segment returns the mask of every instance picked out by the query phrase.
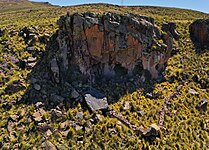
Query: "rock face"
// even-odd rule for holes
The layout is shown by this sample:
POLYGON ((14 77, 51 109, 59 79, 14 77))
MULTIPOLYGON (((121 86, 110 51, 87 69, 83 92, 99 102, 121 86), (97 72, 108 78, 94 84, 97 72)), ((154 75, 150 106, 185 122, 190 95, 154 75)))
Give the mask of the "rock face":
POLYGON ((147 69, 150 73, 152 78, 157 78, 160 70, 161 70, 171 54, 173 43, 173 37, 178 39, 175 29, 175 23, 173 27, 169 24, 165 32, 171 32, 171 34, 161 35, 160 32, 154 24, 154 20, 151 18, 143 16, 130 14, 121 15, 112 13, 106 13, 102 16, 91 13, 85 13, 81 14, 76 14, 63 16, 58 20, 59 30, 57 34, 57 38, 58 46, 55 53, 50 59, 51 70, 53 74, 54 81, 58 83, 64 80, 71 82, 76 79, 94 82, 100 78, 111 78, 125 76, 132 76, 137 72, 141 72, 147 69), (164 43, 158 43, 157 40, 161 40, 161 36, 164 43), (68 75, 70 71, 71 76, 68 75))
POLYGON ((190 35, 191 39, 196 47, 202 49, 204 49, 209 48, 209 19, 201 19, 194 21, 189 27, 190 35))
MULTIPOLYGON (((42 100, 49 97, 60 102, 64 99, 72 97, 74 88, 80 93, 83 93, 78 86, 80 84, 97 83, 97 82, 113 80, 123 82, 131 77, 140 76, 138 77, 145 75, 145 78, 156 79, 162 72, 165 68, 165 64, 170 57, 173 49, 173 38, 178 39, 179 37, 175 30, 176 26, 175 23, 170 23, 164 24, 163 30, 165 34, 161 34, 160 30, 154 25, 154 19, 144 16, 129 14, 122 15, 108 12, 101 15, 85 12, 87 13, 69 15, 61 16, 58 21, 59 29, 51 38, 44 57, 39 62, 35 68, 34 71, 37 76, 33 77, 39 79, 35 82, 42 88, 30 93, 31 99, 40 95, 42 100), (58 98, 59 94, 63 98, 58 98)), ((82 96, 74 96, 78 98, 82 96)))

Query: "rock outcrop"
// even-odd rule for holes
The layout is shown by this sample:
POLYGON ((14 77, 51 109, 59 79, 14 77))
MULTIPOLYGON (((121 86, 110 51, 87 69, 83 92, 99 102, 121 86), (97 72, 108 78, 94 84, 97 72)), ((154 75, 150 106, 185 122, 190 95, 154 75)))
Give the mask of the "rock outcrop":
POLYGON ((95 83, 104 81, 115 80, 123 82, 128 78, 137 76, 146 78, 150 77, 149 80, 158 78, 159 74, 161 74, 165 67, 167 60, 171 57, 171 53, 173 49, 173 39, 178 39, 179 37, 175 30, 176 26, 174 23, 165 23, 163 28, 164 34, 161 33, 154 23, 154 19, 145 16, 130 14, 126 14, 122 15, 108 12, 101 15, 85 12, 87 13, 69 15, 69 13, 58 20, 59 30, 52 36, 47 48, 48 49, 43 59, 38 64, 34 71, 37 75, 33 87, 40 85, 35 92, 31 92, 29 96, 33 97, 39 94, 44 98, 49 97, 55 101, 61 101, 66 97, 70 97, 75 90, 72 85, 75 85, 75 82, 84 84, 87 83, 95 83), (53 93, 49 96, 42 96, 48 94, 51 92, 53 93), (43 89, 48 86, 47 90, 43 89), (61 94, 63 98, 59 98, 61 94))
MULTIPOLYGON (((152 78, 157 78, 159 73, 156 66, 161 67, 166 63, 171 54, 173 43, 173 37, 169 34, 162 36, 164 44, 157 43, 157 39, 161 39, 160 32, 154 24, 154 20, 148 17, 130 14, 120 15, 112 13, 106 13, 101 16, 91 13, 84 13, 82 14, 77 14, 62 16, 58 21, 59 29, 57 37, 58 47, 56 54, 51 59, 51 71, 53 72, 55 81, 59 83, 64 74, 76 72, 83 78, 93 82, 98 78, 112 78, 120 76, 132 75, 136 72, 139 72, 143 70, 148 70, 151 74, 152 78)), ((170 32, 169 27, 165 32, 170 32)), ((171 32, 175 33, 173 28, 171 32)), ((175 39, 178 35, 174 35, 175 39)))
POLYGON ((191 39, 193 42, 196 48, 201 49, 208 49, 209 47, 209 19, 201 19, 194 21, 189 27, 190 35, 191 39))

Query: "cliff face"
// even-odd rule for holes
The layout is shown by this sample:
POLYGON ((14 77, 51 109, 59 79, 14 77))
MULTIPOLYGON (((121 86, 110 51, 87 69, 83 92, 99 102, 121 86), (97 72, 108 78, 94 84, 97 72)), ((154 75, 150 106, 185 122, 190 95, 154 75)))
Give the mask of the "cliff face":
POLYGON ((191 39, 196 47, 199 48, 203 49, 208 48, 209 48, 209 19, 201 19, 194 21, 189 27, 191 39))
POLYGON ((75 79, 73 76, 69 77, 69 71, 71 75, 78 73, 75 77, 81 76, 81 77, 94 82, 98 77, 111 78, 123 76, 131 76, 138 72, 142 72, 144 70, 148 70, 153 78, 157 78, 160 70, 161 70, 171 54, 173 42, 173 38, 170 32, 161 36, 160 32, 154 24, 154 20, 148 17, 130 14, 122 15, 111 13, 106 13, 101 16, 90 13, 85 13, 81 14, 76 14, 63 16, 58 20, 59 28, 58 34, 57 36, 58 48, 55 54, 50 59, 51 70, 54 75, 54 80, 58 83, 62 80, 75 79), (160 44, 156 41, 162 38, 164 42, 160 44), (68 79, 64 78, 68 76, 68 79))

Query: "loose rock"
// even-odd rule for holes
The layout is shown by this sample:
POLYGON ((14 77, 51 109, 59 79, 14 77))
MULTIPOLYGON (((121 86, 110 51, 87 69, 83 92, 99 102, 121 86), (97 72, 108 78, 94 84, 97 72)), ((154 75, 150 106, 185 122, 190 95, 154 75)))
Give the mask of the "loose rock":
POLYGON ((38 111, 34 113, 33 116, 34 120, 38 122, 41 122, 43 120, 42 117, 41 113, 38 111))
POLYGON ((104 109, 107 109, 108 108, 108 104, 107 99, 103 94, 98 91, 94 90, 90 90, 92 91, 86 92, 85 96, 85 100, 90 109, 93 111, 104 109))
POLYGON ((38 91, 42 90, 41 89, 41 86, 38 84, 34 84, 34 89, 38 91))
POLYGON ((207 109, 208 101, 206 99, 202 99, 199 103, 197 107, 199 110, 202 110, 206 111, 207 109))
POLYGON ((148 129, 147 129, 143 132, 143 136, 144 135, 148 137, 152 136, 156 137, 159 136, 159 132, 160 128, 159 126, 155 124, 151 124, 148 129))
POLYGON ((193 89, 189 89, 189 91, 188 92, 194 95, 199 95, 199 93, 193 89))
POLYGON ((41 148, 47 150, 57 150, 54 144, 49 141, 46 141, 41 144, 41 148))

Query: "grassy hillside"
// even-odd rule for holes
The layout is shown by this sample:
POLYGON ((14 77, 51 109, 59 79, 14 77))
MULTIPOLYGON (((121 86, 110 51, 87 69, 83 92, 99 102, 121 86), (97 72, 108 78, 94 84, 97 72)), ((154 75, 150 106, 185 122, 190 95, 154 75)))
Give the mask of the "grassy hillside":
POLYGON ((30 9, 45 8, 50 6, 50 4, 49 3, 33 2, 26 0, 0 0, 0 13, 7 12, 16 11, 30 9))
MULTIPOLYGON (((199 18, 209 18, 209 14, 206 14, 196 11, 172 8, 154 7, 122 7, 104 4, 84 5, 69 7, 56 7, 44 3, 24 2, 4 2, 0 1, 0 29, 4 30, 3 34, 0 38, 0 149, 40 149, 46 147, 46 145, 60 149, 195 149, 209 149, 209 107, 205 110, 198 110, 196 106, 203 99, 209 100, 209 50, 202 53, 196 53, 189 37, 188 27, 191 22, 199 18), (151 124, 158 123, 163 104, 167 97, 180 87, 180 94, 172 100, 168 106, 168 110, 165 116, 164 129, 161 129, 159 138, 151 141, 135 133, 126 126, 116 119, 105 116, 99 111, 98 114, 92 113, 85 109, 79 104, 72 108, 65 108, 60 110, 56 113, 52 110, 32 104, 27 104, 20 101, 28 87, 27 76, 32 70, 32 68, 21 69, 17 65, 19 61, 33 57, 39 59, 45 50, 46 43, 36 42, 32 52, 27 50, 28 45, 19 34, 20 30, 25 27, 32 28, 37 35, 50 37, 57 29, 56 21, 59 17, 67 12, 71 13, 89 11, 97 13, 102 13, 108 11, 120 13, 131 13, 140 14, 153 17, 159 27, 164 22, 177 22, 177 31, 181 34, 181 39, 175 44, 180 53, 169 59, 165 74, 166 81, 159 83, 155 83, 153 87, 153 92, 161 95, 153 99, 145 97, 144 89, 138 89, 137 91, 123 95, 119 99, 115 99, 111 106, 114 110, 132 123, 133 125, 147 127, 151 124), (42 110, 39 119, 35 118, 36 112, 42 110), (130 108, 124 109, 124 103, 130 104, 130 108), (78 112, 83 115, 80 120, 78 112), (142 111, 145 113, 140 115, 138 111, 142 111), (57 113, 61 115, 56 117, 57 113), (97 120, 96 123, 91 120, 97 120)), ((124 87, 117 87, 114 91, 124 90, 124 87)))

